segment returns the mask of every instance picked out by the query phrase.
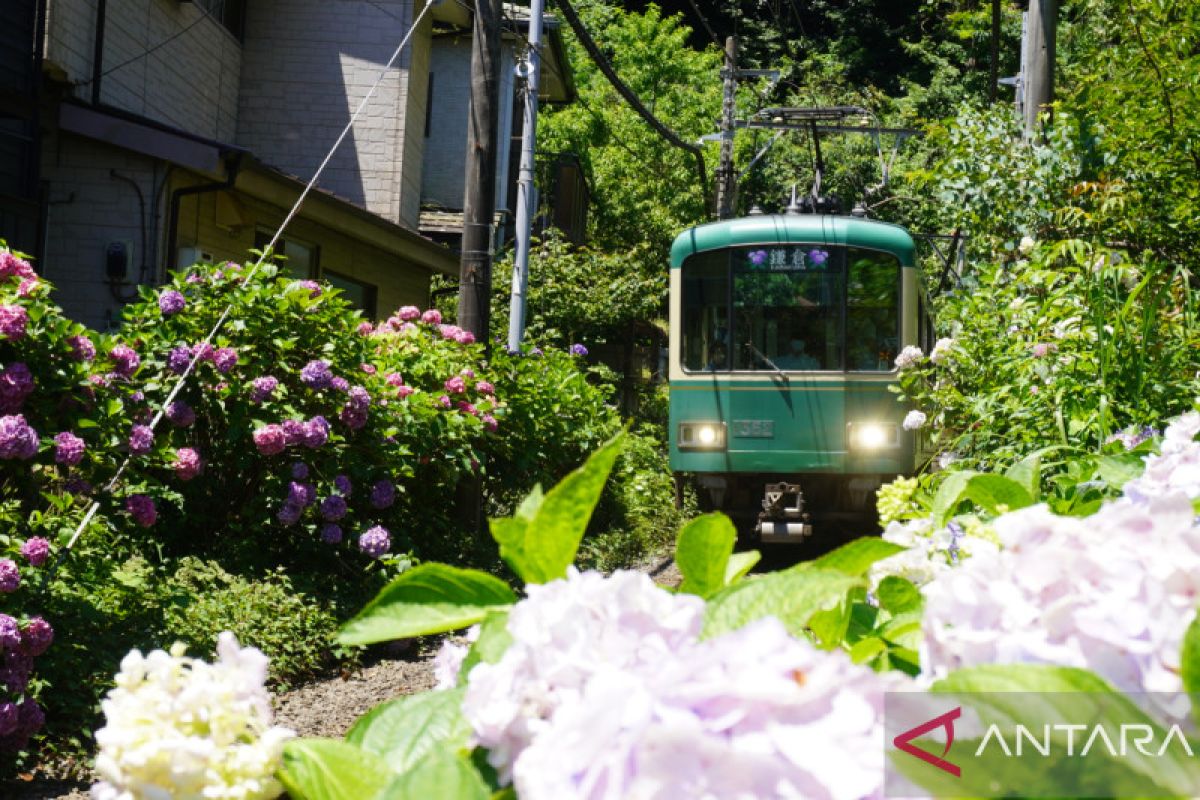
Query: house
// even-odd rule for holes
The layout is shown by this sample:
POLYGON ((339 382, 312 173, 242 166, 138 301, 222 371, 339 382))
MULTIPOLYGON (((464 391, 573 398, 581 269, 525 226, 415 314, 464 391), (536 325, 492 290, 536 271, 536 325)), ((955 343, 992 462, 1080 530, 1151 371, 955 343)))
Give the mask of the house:
MULTIPOLYGON (((56 299, 70 315, 95 328, 110 327, 139 284, 161 283, 167 271, 201 260, 242 260, 270 239, 425 3, 398 0, 4 0, 0 14, 0 43, 26 42, 0 53, 0 236, 35 256, 38 269, 56 286, 56 299)), ((402 304, 427 305, 431 276, 459 274, 456 252, 418 232, 427 152, 437 140, 443 170, 457 170, 460 207, 467 112, 466 95, 436 92, 444 85, 431 66, 442 32, 469 30, 469 14, 459 3, 441 2, 427 13, 276 248, 294 275, 328 279, 371 316, 383 316, 402 304), (430 138, 432 101, 440 124, 458 119, 462 145, 430 138)))

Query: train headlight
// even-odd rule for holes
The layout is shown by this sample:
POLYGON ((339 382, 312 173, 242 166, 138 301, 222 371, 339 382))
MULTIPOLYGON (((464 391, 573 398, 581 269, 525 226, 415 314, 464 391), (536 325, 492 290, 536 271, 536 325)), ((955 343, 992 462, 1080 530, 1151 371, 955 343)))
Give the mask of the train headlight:
POLYGON ((899 433, 898 426, 893 423, 865 422, 855 422, 848 425, 848 439, 851 450, 874 450, 893 449, 899 447, 899 433))
POLYGON ((726 431, 724 423, 718 422, 686 422, 679 425, 678 445, 680 449, 703 450, 715 450, 724 449, 726 441, 726 431))

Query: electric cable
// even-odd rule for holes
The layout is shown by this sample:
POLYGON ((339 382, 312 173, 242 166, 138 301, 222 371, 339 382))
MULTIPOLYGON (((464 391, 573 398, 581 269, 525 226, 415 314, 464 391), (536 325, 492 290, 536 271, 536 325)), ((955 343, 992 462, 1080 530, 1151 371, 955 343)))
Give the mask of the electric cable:
POLYGON ((104 78, 110 74, 150 55, 186 34, 206 19, 213 19, 208 11, 200 3, 194 3, 195 8, 201 13, 199 17, 174 34, 150 48, 104 71, 100 75, 73 83, 74 87, 82 87, 90 85, 98 78, 104 78))
MULTIPOLYGON (((286 216, 262 251, 257 261, 243 279, 246 284, 254 277, 264 263, 267 253, 272 252, 280 237, 297 212, 376 91, 389 74, 395 62, 425 15, 438 0, 426 0, 425 6, 414 21, 366 94, 360 102, 342 131, 286 216)), ((193 347, 193 352, 187 367, 178 377, 171 391, 163 401, 148 427, 152 433, 165 415, 167 409, 184 386, 200 359, 202 347, 193 347)), ((55 562, 55 568, 63 553, 70 551, 100 506, 100 501, 95 499, 55 562)), ((233 304, 228 304, 201 344, 210 345, 233 311, 233 304)), ((104 493, 111 493, 131 462, 132 453, 122 462, 113 476, 100 490, 104 493)))

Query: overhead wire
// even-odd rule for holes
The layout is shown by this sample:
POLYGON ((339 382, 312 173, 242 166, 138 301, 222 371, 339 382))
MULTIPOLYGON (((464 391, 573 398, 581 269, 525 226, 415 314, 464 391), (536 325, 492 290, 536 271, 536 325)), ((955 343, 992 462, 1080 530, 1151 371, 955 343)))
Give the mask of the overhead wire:
MULTIPOLYGON (((351 115, 349 120, 301 193, 249 272, 243 277, 243 283, 247 283, 255 276, 312 189, 376 91, 389 74, 393 66, 425 15, 433 6, 437 0, 426 0, 424 8, 414 20, 374 82, 351 115)), ((195 346, 188 364, 148 425, 150 432, 154 431, 194 370, 205 347, 195 346)), ((62 552, 67 552, 72 548, 100 507, 100 502, 97 498, 91 505, 62 552)), ((217 334, 227 321, 234 307, 231 302, 224 310, 200 345, 210 345, 217 334)), ((131 462, 132 453, 126 457, 110 480, 106 483, 101 491, 111 493, 131 462)))
POLYGON ((580 43, 588 53, 594 63, 611 85, 621 96, 658 134, 672 145, 689 153, 695 158, 701 187, 707 193, 708 183, 703 153, 697 145, 685 141, 652 114, 637 95, 622 81, 583 24, 569 0, 558 0, 558 7, 580 43))
POLYGON ((73 85, 77 87, 88 86, 98 79, 106 77, 112 73, 125 67, 150 55, 186 34, 206 19, 214 19, 206 8, 197 2, 193 4, 199 13, 199 17, 172 35, 140 53, 131 57, 120 63, 101 72, 99 76, 94 76, 85 80, 76 81, 73 85))

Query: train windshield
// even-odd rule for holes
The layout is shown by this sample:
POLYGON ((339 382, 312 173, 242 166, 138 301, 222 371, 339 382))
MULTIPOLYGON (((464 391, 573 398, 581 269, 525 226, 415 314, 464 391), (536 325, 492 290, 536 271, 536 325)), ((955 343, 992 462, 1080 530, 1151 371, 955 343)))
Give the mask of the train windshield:
POLYGON ((775 371, 890 371, 899 340, 900 265, 893 255, 855 248, 808 244, 742 248, 697 254, 683 263, 683 368, 693 371, 775 371))

